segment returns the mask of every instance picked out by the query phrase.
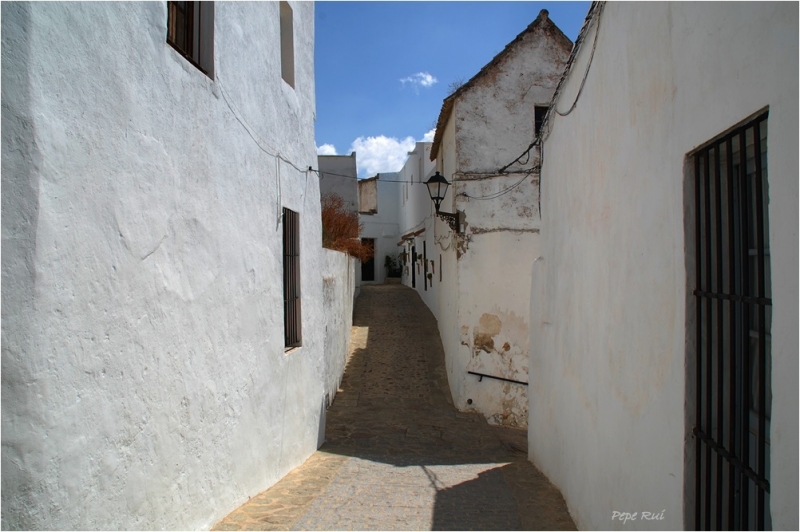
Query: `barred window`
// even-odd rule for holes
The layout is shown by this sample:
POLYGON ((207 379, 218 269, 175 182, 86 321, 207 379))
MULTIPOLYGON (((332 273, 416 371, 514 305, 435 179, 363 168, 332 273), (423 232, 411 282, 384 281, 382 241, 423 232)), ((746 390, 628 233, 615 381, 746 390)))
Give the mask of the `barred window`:
POLYGON ((299 214, 284 207, 283 212, 283 260, 284 312, 285 348, 300 347, 302 338, 301 331, 301 301, 300 278, 300 243, 299 214))
POLYGON ((693 434, 695 438, 695 528, 700 529, 770 529, 769 499, 770 483, 771 353, 771 321, 772 314, 768 212, 767 145, 768 113, 763 113, 694 153, 695 284, 696 324, 695 409, 693 434))

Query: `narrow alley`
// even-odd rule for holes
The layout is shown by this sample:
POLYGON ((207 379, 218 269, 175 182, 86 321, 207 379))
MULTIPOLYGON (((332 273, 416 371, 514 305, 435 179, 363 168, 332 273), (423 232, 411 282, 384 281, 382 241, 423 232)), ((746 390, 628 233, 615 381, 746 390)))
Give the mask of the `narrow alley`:
POLYGON ((350 356, 341 388, 327 414, 326 443, 300 467, 226 517, 214 530, 497 530, 576 529, 559 491, 527 460, 526 431, 488 425, 480 415, 456 412, 450 397, 444 365, 444 357, 435 319, 414 290, 401 285, 364 285, 355 305, 350 356))

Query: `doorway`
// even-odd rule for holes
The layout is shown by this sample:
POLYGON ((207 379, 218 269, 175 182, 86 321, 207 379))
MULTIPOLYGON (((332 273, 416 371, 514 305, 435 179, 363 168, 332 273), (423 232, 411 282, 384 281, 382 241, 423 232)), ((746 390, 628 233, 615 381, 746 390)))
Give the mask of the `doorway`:
POLYGON ((375 239, 367 238, 362 238, 361 241, 363 245, 369 247, 373 251, 372 256, 369 260, 361 263, 361 277, 362 281, 375 281, 375 261, 374 257, 375 239))

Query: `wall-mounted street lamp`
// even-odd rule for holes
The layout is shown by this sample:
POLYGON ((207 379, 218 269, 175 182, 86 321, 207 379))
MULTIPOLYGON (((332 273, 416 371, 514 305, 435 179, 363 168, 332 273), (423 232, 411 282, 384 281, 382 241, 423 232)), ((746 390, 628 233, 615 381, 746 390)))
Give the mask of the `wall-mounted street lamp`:
POLYGON ((451 227, 454 232, 459 233, 460 225, 460 219, 461 213, 452 213, 440 212, 440 206, 445 197, 448 188, 451 184, 437 170, 435 175, 425 182, 428 189, 430 197, 434 203, 436 214, 451 227))

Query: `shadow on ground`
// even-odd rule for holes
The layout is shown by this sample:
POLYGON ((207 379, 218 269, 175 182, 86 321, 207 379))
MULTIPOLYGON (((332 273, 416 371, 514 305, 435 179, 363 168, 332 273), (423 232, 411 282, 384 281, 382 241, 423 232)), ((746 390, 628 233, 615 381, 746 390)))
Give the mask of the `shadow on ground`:
POLYGON ((327 415, 326 440, 321 451, 389 465, 395 468, 419 467, 429 470, 434 466, 462 466, 449 468, 451 475, 461 470, 467 478, 456 483, 430 481, 435 493, 431 528, 438 530, 547 529, 574 528, 561 495, 527 459, 527 436, 525 430, 489 426, 481 415, 458 412, 453 405, 447 381, 443 351, 436 320, 415 291, 405 286, 363 287, 354 314, 354 326, 366 335, 354 334, 352 354, 347 366, 341 389, 327 415))
POLYGON ((457 412, 451 399, 436 320, 413 289, 400 285, 363 286, 355 306, 350 356, 342 383, 326 418, 325 443, 311 459, 255 499, 255 511, 245 511, 246 505, 217 526, 218 530, 259 529, 339 530, 343 529, 382 530, 400 529, 469 530, 575 530, 560 492, 527 460, 527 436, 525 430, 488 425, 480 414, 457 412), (239 512, 239 522, 231 519, 239 512))

